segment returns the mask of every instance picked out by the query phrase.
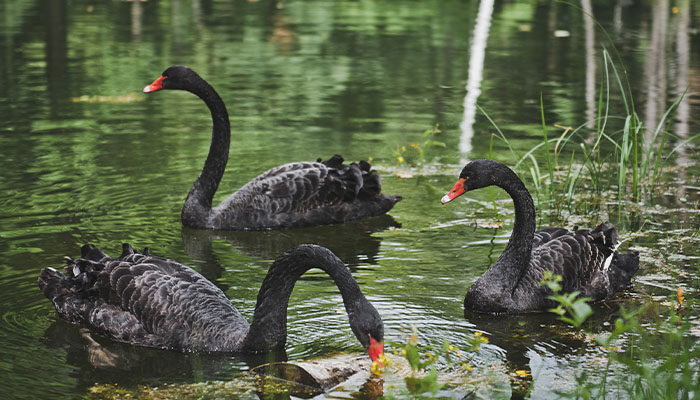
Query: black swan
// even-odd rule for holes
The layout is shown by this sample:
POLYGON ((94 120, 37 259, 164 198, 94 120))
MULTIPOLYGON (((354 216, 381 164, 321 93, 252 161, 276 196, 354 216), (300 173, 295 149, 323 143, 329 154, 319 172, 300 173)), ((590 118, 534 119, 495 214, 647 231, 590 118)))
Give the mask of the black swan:
POLYGON ((220 289, 188 266, 168 259, 150 256, 148 249, 138 253, 129 244, 124 244, 122 256, 113 259, 93 245, 87 244, 81 248, 81 258, 67 260, 66 274, 49 267, 42 270, 38 279, 41 290, 53 303, 60 317, 72 323, 82 324, 99 333, 121 342, 142 346, 183 351, 249 353, 257 353, 280 348, 285 345, 288 301, 296 281, 310 268, 320 268, 332 277, 341 293, 352 331, 374 361, 383 353, 383 322, 373 305, 366 299, 354 278, 339 258, 326 248, 314 245, 301 245, 280 255, 270 267, 260 289, 253 317, 250 325, 220 289))
POLYGON ((567 292, 579 291, 593 301, 609 298, 617 291, 629 285, 639 266, 639 252, 617 253, 617 233, 613 225, 607 222, 601 224, 593 230, 550 228, 535 232, 535 210, 533 200, 524 184, 512 170, 499 162, 487 160, 476 160, 467 164, 463 169, 456 184, 441 200, 444 205, 468 191, 495 185, 505 190, 513 199, 515 211, 515 221, 512 234, 505 249, 496 262, 469 288, 464 301, 465 310, 489 313, 513 313, 551 308, 555 304, 547 297, 552 293, 540 284, 545 269, 562 276, 562 291, 567 292))
POLYGON ((210 110, 213 122, 212 139, 208 156, 200 174, 191 187, 182 210, 181 218, 184 225, 197 228, 236 230, 264 230, 339 223, 362 218, 380 215, 390 210, 402 197, 381 194, 381 179, 377 172, 370 170, 370 164, 364 161, 344 165, 342 156, 336 155, 325 161, 288 163, 271 169, 258 176, 213 208, 212 201, 225 169, 229 155, 230 133, 229 117, 224 103, 212 86, 191 69, 183 66, 172 66, 151 84, 145 87, 143 93, 149 93, 164 89, 184 90, 193 93, 202 99, 210 110))

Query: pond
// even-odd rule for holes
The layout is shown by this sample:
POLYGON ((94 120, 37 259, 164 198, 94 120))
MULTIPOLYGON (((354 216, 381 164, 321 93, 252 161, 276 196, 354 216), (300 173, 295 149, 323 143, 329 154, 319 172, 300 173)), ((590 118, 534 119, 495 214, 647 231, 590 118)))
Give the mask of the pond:
MULTIPOLYGON (((77 257, 83 243, 92 243, 117 256, 124 241, 191 266, 221 287, 244 316, 251 317, 260 284, 272 259, 295 244, 314 243, 329 247, 345 262, 384 320, 386 341, 403 343, 415 327, 422 348, 440 346, 445 340, 461 349, 479 331, 490 340, 477 352, 466 352, 453 363, 468 362, 472 386, 447 388, 445 396, 474 393, 474 381, 504 397, 552 398, 573 388, 580 369, 605 369, 606 353, 587 332, 610 331, 622 305, 668 302, 680 286, 689 300, 697 297, 700 277, 700 161, 694 136, 700 132, 700 53, 700 7, 692 1, 583 1, 570 5, 552 1, 369 1, 171 0, 123 2, 0 0, 0 152, 2 159, 0 210, 0 391, 10 398, 71 398, 88 396, 103 384, 129 389, 238 379, 239 373, 271 359, 301 360, 363 350, 349 329, 339 293, 328 277, 313 270, 296 285, 289 305, 287 354, 249 357, 173 353, 120 345, 95 335, 94 339, 124 359, 127 367, 111 368, 94 364, 78 327, 62 321, 35 283, 41 267, 62 267, 64 256, 77 257), (442 207, 440 198, 454 183, 465 160, 491 157, 512 166, 543 140, 542 116, 552 138, 581 126, 579 137, 594 132, 603 102, 611 115, 610 126, 622 130, 626 103, 633 99, 642 125, 656 128, 673 102, 686 95, 665 121, 669 131, 663 154, 669 154, 655 184, 646 186, 638 200, 617 194, 615 187, 595 193, 583 182, 569 200, 536 198, 538 224, 591 227, 608 219, 618 227, 623 250, 639 250, 642 264, 630 290, 595 308, 585 328, 571 328, 549 313, 493 317, 464 315, 463 302, 467 288, 498 258, 513 228, 513 205, 503 191, 480 190, 442 207), (185 229, 179 220, 182 204, 210 146, 211 117, 199 98, 185 92, 140 93, 171 64, 188 64, 215 87, 228 107, 232 129, 230 157, 215 203, 266 169, 283 163, 342 154, 347 161, 369 160, 383 177, 383 192, 404 196, 388 216, 324 227, 268 232, 228 232, 185 229), (600 25, 583 15, 582 9, 594 15, 600 25)), ((697 350, 700 310, 690 305, 685 315, 693 326, 689 338, 697 350)), ((604 174, 615 170, 615 146, 603 139, 604 174)), ((534 194, 532 159, 528 158, 516 169, 534 194)), ((566 166, 575 147, 574 166, 585 165, 577 145, 569 145, 558 162, 566 166)), ((541 146, 532 157, 546 169, 546 154, 541 146)))

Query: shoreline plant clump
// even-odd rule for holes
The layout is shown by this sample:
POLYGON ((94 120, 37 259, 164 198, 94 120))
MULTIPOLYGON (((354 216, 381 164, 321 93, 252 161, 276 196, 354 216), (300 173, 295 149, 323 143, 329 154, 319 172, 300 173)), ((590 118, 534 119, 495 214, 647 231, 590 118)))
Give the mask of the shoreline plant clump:
MULTIPOLYGON (((697 321, 693 321, 687 310, 699 307, 696 301, 685 299, 683 288, 679 286, 670 300, 659 303, 650 298, 638 307, 620 306, 620 315, 614 322, 612 331, 594 335, 596 344, 604 352, 606 361, 604 370, 590 372, 582 362, 576 377, 576 388, 572 391, 558 391, 562 397, 587 400, 615 398, 638 399, 690 399, 700 397, 700 342, 697 321)), ((559 319, 576 328, 580 328, 592 313, 585 298, 570 298, 560 293, 557 276, 545 276, 542 283, 551 289, 554 294, 550 297, 558 306, 549 311, 559 315, 559 319)))
POLYGON ((584 198, 586 202, 595 202, 596 198, 614 196, 620 210, 625 204, 651 200, 660 187, 659 179, 664 172, 664 166, 679 149, 700 138, 700 133, 687 138, 681 138, 670 132, 670 126, 681 102, 686 98, 684 93, 665 110, 656 127, 644 126, 635 110, 630 88, 626 89, 620 74, 608 51, 603 50, 604 77, 601 81, 597 105, 597 115, 594 120, 581 123, 577 127, 553 125, 564 132, 551 137, 545 118, 544 96, 540 95, 540 109, 542 140, 523 154, 519 154, 491 116, 482 107, 477 106, 480 112, 485 116, 496 132, 491 135, 491 148, 495 138, 503 142, 515 160, 514 169, 524 171, 531 181, 540 210, 553 209, 556 216, 561 215, 561 207, 571 210, 577 206, 573 200, 584 198), (617 87, 624 106, 625 116, 610 115, 611 87, 617 87), (595 126, 593 133, 586 127, 595 126))

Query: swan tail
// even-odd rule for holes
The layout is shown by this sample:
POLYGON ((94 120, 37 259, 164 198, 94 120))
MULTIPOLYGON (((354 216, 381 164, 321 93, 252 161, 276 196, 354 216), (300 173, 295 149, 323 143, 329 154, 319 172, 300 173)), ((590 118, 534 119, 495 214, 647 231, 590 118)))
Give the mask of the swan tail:
MULTIPOLYGON (((117 280, 128 272, 130 265, 128 261, 114 260, 94 245, 86 244, 81 249, 81 258, 68 258, 64 273, 50 267, 41 270, 38 280, 38 284, 43 293, 54 305, 57 312, 61 318, 69 322, 86 326, 118 341, 151 347, 161 348, 165 347, 161 338, 147 332, 141 322, 131 313, 121 308, 118 295, 124 294, 129 288, 123 289, 118 285, 114 291, 110 289, 110 280, 117 280), (122 292, 116 293, 119 288, 122 292)), ((126 243, 123 247, 123 257, 137 255, 144 256, 126 243)), ((127 278, 119 283, 128 283, 127 278)))
POLYGON ((71 323, 84 325, 118 341, 149 347, 165 348, 161 338, 147 332, 139 321, 131 314, 122 310, 117 306, 108 303, 99 296, 92 296, 89 290, 85 290, 83 282, 78 278, 74 278, 60 272, 48 266, 41 271, 38 281, 40 287, 45 296, 51 300, 57 312, 61 318, 71 323))
POLYGON ((64 319, 72 323, 80 323, 84 321, 87 304, 79 288, 73 278, 50 267, 42 269, 38 279, 38 285, 44 294, 54 305, 59 315, 64 319))
POLYGON ((343 166, 344 159, 341 155, 336 154, 324 162, 321 157, 316 160, 320 162, 325 165, 329 168, 336 169, 341 169, 343 166))
POLYGON ((86 244, 81 249, 81 258, 66 257, 65 273, 50 267, 41 270, 38 280, 38 285, 46 297, 51 300, 60 316, 67 321, 74 323, 86 322, 92 309, 97 307, 104 302, 105 290, 101 290, 100 276, 105 267, 105 262, 112 260, 109 256, 94 245, 86 244))
POLYGON ((357 198, 363 188, 364 181, 363 180, 362 172, 356 163, 352 163, 348 165, 343 164, 344 160, 342 156, 337 154, 325 161, 318 160, 330 169, 330 175, 337 184, 333 186, 334 190, 334 194, 346 202, 350 202, 357 198))
POLYGON ((356 199, 363 200, 377 200, 381 203, 385 203, 381 208, 387 211, 397 202, 401 200, 401 196, 383 195, 381 192, 382 188, 380 175, 375 171, 371 169, 371 164, 364 160, 357 163, 343 164, 344 160, 342 156, 337 154, 325 161, 317 160, 332 170, 332 174, 338 178, 343 182, 343 192, 341 195, 344 201, 350 202, 356 199))
POLYGON ((87 260, 95 262, 103 262, 111 259, 107 254, 97 247, 91 244, 86 244, 81 247, 81 258, 87 260))
POLYGON ((362 180, 362 190, 360 194, 367 197, 374 196, 381 194, 381 179, 379 175, 375 170, 371 170, 371 165, 367 162, 363 160, 358 164, 356 164, 361 172, 362 180))

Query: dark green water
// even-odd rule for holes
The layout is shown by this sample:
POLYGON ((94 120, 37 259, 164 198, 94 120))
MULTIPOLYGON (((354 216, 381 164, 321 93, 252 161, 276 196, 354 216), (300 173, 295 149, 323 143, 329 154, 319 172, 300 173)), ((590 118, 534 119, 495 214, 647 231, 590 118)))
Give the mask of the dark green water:
MULTIPOLYGON (((479 2, 437 1, 192 1, 104 2, 0 0, 0 373, 0 393, 9 398, 67 398, 84 396, 94 384, 156 385, 226 379, 263 361, 259 358, 188 355, 130 347, 95 338, 128 361, 124 369, 95 368, 77 328, 60 320, 35 283, 41 267, 61 267, 63 256, 78 256, 81 244, 91 242, 116 255, 124 241, 193 266, 222 287, 244 315, 250 315, 269 260, 294 245, 307 242, 328 246, 347 263, 385 321, 387 340, 399 341, 415 325, 424 345, 437 345, 446 339, 458 347, 477 329, 491 338, 472 362, 488 371, 492 364, 507 380, 514 370, 539 371, 532 397, 548 398, 554 388, 571 386, 581 346, 585 359, 595 360, 600 351, 572 329, 558 327, 551 314, 492 318, 463 317, 462 301, 468 287, 501 253, 512 227, 511 202, 499 202, 504 229, 476 228, 495 221, 487 189, 444 207, 438 200, 453 184, 464 159, 488 157, 493 126, 473 107, 473 99, 488 112, 521 155, 541 140, 540 95, 551 132, 560 132, 553 125, 578 126, 594 117, 599 86, 604 73, 602 47, 610 48, 602 32, 574 8, 546 1, 516 2, 496 1, 493 11, 478 23, 479 2), (182 229, 179 218, 182 202, 210 147, 210 115, 200 100, 188 93, 164 92, 146 96, 139 91, 172 63, 192 66, 217 89, 227 104, 233 129, 230 159, 216 202, 261 172, 282 163, 341 154, 348 160, 369 159, 382 174, 385 192, 405 196, 388 217, 334 226, 281 232, 231 233, 182 229), (428 147, 420 167, 410 167, 411 144, 424 143, 423 133, 438 124, 445 147, 428 147), (488 36, 472 45, 476 30, 488 36), (472 113, 476 121, 459 127, 472 113)), ((700 64, 699 49, 700 7, 691 1, 640 3, 598 1, 591 7, 616 44, 627 68, 641 120, 654 127, 668 105, 688 88, 688 97, 672 122, 672 147, 700 131, 700 64)), ((642 205, 619 210, 615 202, 570 214, 564 224, 590 226, 609 218, 619 227, 624 249, 640 250, 643 264, 630 292, 620 297, 633 303, 667 298, 680 284, 690 296, 698 296, 700 168, 695 144, 671 156, 662 192, 642 205)), ((361 348, 350 331, 336 287, 318 272, 297 283, 290 304, 287 358, 297 360, 361 348)), ((493 157, 512 165, 517 161, 501 142, 495 142, 493 157)), ((602 305, 593 319, 603 327, 617 316, 602 305)), ((612 94, 611 112, 623 110, 619 96, 612 94)))

